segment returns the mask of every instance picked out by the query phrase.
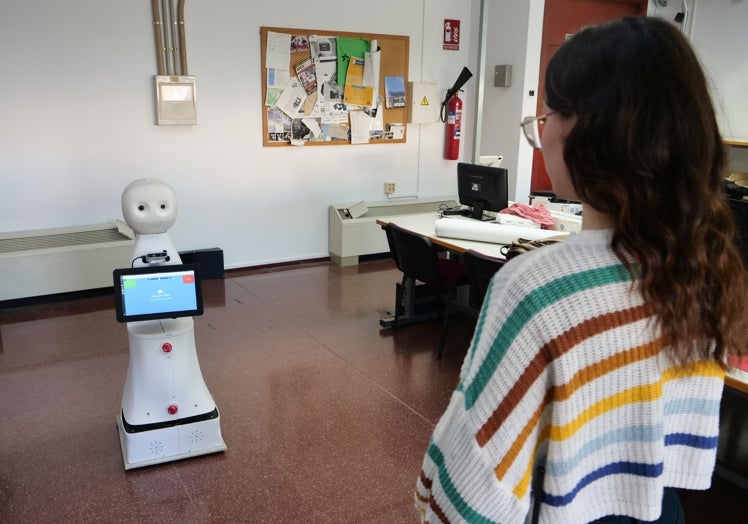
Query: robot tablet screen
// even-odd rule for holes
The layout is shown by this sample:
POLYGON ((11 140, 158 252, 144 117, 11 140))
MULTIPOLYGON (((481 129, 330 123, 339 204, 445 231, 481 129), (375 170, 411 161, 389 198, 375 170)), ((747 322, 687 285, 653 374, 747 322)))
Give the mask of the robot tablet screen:
POLYGON ((128 322, 202 315, 203 311, 201 288, 197 263, 121 269, 115 269, 113 273, 116 317, 118 322, 128 322))

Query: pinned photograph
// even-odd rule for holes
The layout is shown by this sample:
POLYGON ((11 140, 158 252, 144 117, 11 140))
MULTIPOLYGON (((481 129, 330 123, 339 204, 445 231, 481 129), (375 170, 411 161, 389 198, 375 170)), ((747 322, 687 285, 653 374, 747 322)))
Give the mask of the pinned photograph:
POLYGON ((405 85, 403 76, 385 76, 385 106, 387 109, 400 108, 405 107, 406 103, 406 96, 405 85))
POLYGON ((302 35, 293 35, 291 39, 291 44, 290 49, 291 53, 294 53, 308 51, 310 50, 310 46, 309 41, 307 37, 302 35))

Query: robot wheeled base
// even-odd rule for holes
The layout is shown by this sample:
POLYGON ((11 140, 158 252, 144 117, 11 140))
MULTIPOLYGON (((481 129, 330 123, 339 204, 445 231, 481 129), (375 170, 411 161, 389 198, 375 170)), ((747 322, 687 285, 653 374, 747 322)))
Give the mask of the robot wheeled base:
POLYGON ((213 399, 203 379, 196 352, 192 317, 127 323, 131 353, 120 415, 116 416, 125 467, 129 469, 227 450, 220 431, 220 415, 213 399))
POLYGON ((224 451, 227 449, 220 432, 220 417, 216 409, 214 419, 182 424, 164 428, 148 430, 134 433, 128 433, 122 415, 116 417, 125 470, 127 470, 224 451))

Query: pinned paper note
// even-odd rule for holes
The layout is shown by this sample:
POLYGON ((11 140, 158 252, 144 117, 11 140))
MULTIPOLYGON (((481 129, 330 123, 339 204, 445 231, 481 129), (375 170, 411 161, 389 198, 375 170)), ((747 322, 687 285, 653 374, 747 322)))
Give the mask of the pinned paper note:
POLYGON ((291 41, 292 35, 288 34, 273 32, 267 32, 265 63, 266 68, 288 70, 290 57, 291 41))
POLYGON ((336 37, 332 36, 323 36, 311 35, 309 38, 312 58, 314 63, 318 87, 324 84, 335 80, 337 65, 337 50, 336 37))
POLYGON ((374 87, 364 85, 363 75, 364 67, 364 59, 356 57, 351 57, 348 67, 344 93, 344 103, 361 106, 370 107, 374 106, 374 87))
POLYGON ((379 96, 378 89, 380 81, 381 57, 381 51, 378 46, 377 40, 372 40, 370 44, 371 51, 364 54, 364 69, 363 82, 364 86, 371 87, 373 88, 373 92, 372 99, 376 102, 379 96))
MULTIPOLYGON (((347 83, 348 68, 354 57, 358 57, 363 62, 365 55, 370 49, 368 40, 361 38, 353 38, 337 37, 337 83, 343 85, 347 83)), ((362 80, 359 84, 363 85, 363 71, 361 75, 362 80)))
POLYGON ((290 78, 287 85, 282 92, 275 105, 291 118, 297 118, 303 115, 304 105, 308 95, 299 81, 295 78, 290 78))

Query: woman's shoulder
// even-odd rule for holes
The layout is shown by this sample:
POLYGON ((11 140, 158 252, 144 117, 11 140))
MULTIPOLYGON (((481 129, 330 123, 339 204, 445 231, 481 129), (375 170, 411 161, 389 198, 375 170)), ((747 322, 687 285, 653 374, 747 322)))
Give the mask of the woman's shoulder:
POLYGON ((508 261, 497 275, 497 279, 501 284, 514 286, 520 289, 533 289, 550 281, 585 271, 603 267, 616 266, 621 264, 612 249, 610 243, 612 231, 608 230, 584 230, 571 235, 563 241, 537 248, 515 257, 508 261))
POLYGON ((560 242, 551 243, 528 251, 509 260, 503 268, 513 270, 525 266, 542 263, 549 263, 554 266, 553 259, 561 259, 571 257, 596 257, 610 255, 614 256, 611 246, 612 230, 584 230, 571 234, 560 242))

